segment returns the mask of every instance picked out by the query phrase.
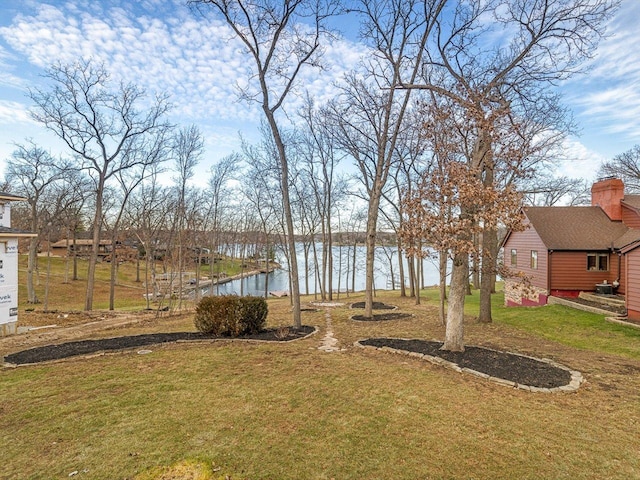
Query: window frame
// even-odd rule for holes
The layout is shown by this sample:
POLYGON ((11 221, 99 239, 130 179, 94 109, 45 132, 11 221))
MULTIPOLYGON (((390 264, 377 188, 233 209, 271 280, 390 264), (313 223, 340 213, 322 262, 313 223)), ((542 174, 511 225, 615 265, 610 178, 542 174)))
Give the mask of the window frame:
POLYGON ((590 272, 608 272, 610 267, 609 257, 609 253, 595 252, 587 252, 586 257, 587 260, 586 265, 586 270, 590 272), (603 258, 605 263, 606 263, 605 268, 602 268, 602 260, 603 258), (593 259, 592 263, 589 259, 593 259))
POLYGON ((531 250, 530 257, 530 267, 533 271, 538 269, 538 251, 536 250, 531 250))
POLYGON ((517 249, 511 249, 510 252, 510 258, 511 266, 517 266, 517 249))

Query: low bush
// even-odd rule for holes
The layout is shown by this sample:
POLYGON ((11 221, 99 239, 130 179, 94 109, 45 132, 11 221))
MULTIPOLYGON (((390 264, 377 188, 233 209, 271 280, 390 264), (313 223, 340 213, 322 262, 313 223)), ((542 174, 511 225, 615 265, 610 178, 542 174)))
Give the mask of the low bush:
POLYGON ((257 333, 265 328, 268 311, 267 301, 263 297, 248 296, 240 298, 241 308, 241 318, 244 333, 257 333))
POLYGON ((259 297, 241 297, 233 295, 204 297, 197 305, 194 322, 197 329, 202 332, 208 334, 234 337, 246 334, 257 333, 265 327, 268 310, 266 299, 259 297))

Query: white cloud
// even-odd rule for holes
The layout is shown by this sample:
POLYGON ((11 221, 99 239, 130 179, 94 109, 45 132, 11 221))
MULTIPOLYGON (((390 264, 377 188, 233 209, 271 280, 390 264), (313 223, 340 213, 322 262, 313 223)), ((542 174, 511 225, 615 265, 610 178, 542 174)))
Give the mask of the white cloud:
POLYGON ((27 107, 19 102, 0 100, 0 124, 8 124, 12 125, 18 122, 27 123, 34 123, 29 114, 27 107))
POLYGON ((564 141, 563 150, 564 161, 556 166, 558 175, 565 175, 572 178, 583 178, 591 180, 596 180, 597 172, 605 158, 588 148, 575 137, 569 137, 564 141))
POLYGON ((619 11, 609 24, 608 31, 609 36, 601 41, 595 58, 590 62, 588 73, 573 80, 567 84, 569 89, 568 100, 576 109, 580 120, 587 128, 618 136, 628 141, 640 142, 640 50, 637 46, 638 39, 637 24, 640 14, 640 3, 636 0, 624 0, 619 11))
MULTIPOLYGON (((140 15, 139 11, 119 7, 83 8, 81 4, 66 3, 62 5, 40 4, 33 15, 18 15, 10 25, 0 29, 0 34, 13 49, 38 67, 45 68, 55 61, 70 63, 82 57, 104 62, 114 77, 135 83, 151 92, 166 91, 172 95, 172 102, 176 107, 174 114, 190 117, 194 120, 204 120, 210 117, 219 120, 242 119, 255 122, 260 117, 256 106, 236 101, 240 86, 246 87, 246 80, 252 73, 252 61, 244 54, 242 44, 235 39, 230 29, 219 20, 194 17, 187 8, 175 6, 171 16, 162 19, 150 15, 151 9, 140 15)), ((331 84, 358 61, 361 51, 355 44, 337 40, 326 48, 325 57, 330 66, 321 73, 312 69, 305 70, 300 79, 313 95, 328 96, 332 91, 331 84)), ((145 4, 158 6, 152 1, 145 4)))

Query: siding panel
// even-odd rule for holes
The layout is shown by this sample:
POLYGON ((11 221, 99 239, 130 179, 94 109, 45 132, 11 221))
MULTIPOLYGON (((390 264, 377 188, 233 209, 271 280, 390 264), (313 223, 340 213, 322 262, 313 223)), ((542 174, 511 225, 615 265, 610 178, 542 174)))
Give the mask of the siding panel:
POLYGON ((516 232, 512 232, 504 245, 504 260, 506 266, 519 271, 530 277, 533 285, 548 291, 547 278, 547 249, 537 233, 530 225, 527 225, 524 231, 516 232), (535 249, 538 253, 538 268, 534 270, 530 268, 531 251, 535 249), (510 263, 510 255, 511 249, 517 249, 517 265, 513 267, 510 263))
MULTIPOLYGON (((594 291, 596 283, 601 283, 606 280, 610 284, 618 278, 618 255, 609 253, 609 271, 587 271, 587 252, 573 252, 555 251, 550 255, 551 269, 551 290, 594 291)), ((623 293, 625 287, 621 286, 618 293, 623 293)))
POLYGON ((635 249, 627 253, 626 258, 627 285, 626 306, 630 317, 636 319, 640 319, 640 249, 635 249))
POLYGON ((631 228, 640 228, 640 218, 637 213, 633 210, 623 205, 622 206, 622 220, 625 225, 631 228))

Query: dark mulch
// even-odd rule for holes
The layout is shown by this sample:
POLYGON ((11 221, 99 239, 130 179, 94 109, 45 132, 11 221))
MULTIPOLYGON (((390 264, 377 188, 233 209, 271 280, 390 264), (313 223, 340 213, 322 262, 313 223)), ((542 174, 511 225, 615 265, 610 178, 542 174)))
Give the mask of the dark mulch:
MULTIPOLYGON (((77 341, 34 348, 11 354, 4 357, 5 362, 16 365, 36 363, 61 359, 73 356, 91 354, 96 352, 121 350, 179 341, 193 341, 215 339, 230 339, 231 337, 214 336, 196 332, 176 332, 174 333, 161 333, 77 341)), ((306 336, 314 331, 314 327, 304 325, 299 329, 288 327, 268 329, 255 334, 245 335, 233 338, 252 340, 274 341, 278 342, 289 341, 306 336)))
POLYGON ((554 388, 569 384, 571 380, 571 375, 568 371, 538 360, 508 353, 491 350, 479 347, 465 347, 465 352, 452 352, 441 350, 443 343, 420 340, 408 340, 389 338, 373 338, 359 342, 363 345, 375 346, 379 348, 384 346, 400 350, 420 353, 442 358, 464 368, 465 367, 495 377, 525 385, 542 388, 554 388))
MULTIPOLYGON (((373 302, 372 305, 372 309, 377 310, 391 310, 396 309, 396 306, 390 305, 380 302, 373 302)), ((365 307, 365 302, 356 302, 351 305, 351 308, 356 309, 364 309, 365 307)))
POLYGON ((352 319, 358 321, 372 322, 396 320, 408 318, 413 315, 406 313, 388 313, 386 314, 375 314, 371 317, 367 317, 363 315, 356 315, 352 316, 352 319))

